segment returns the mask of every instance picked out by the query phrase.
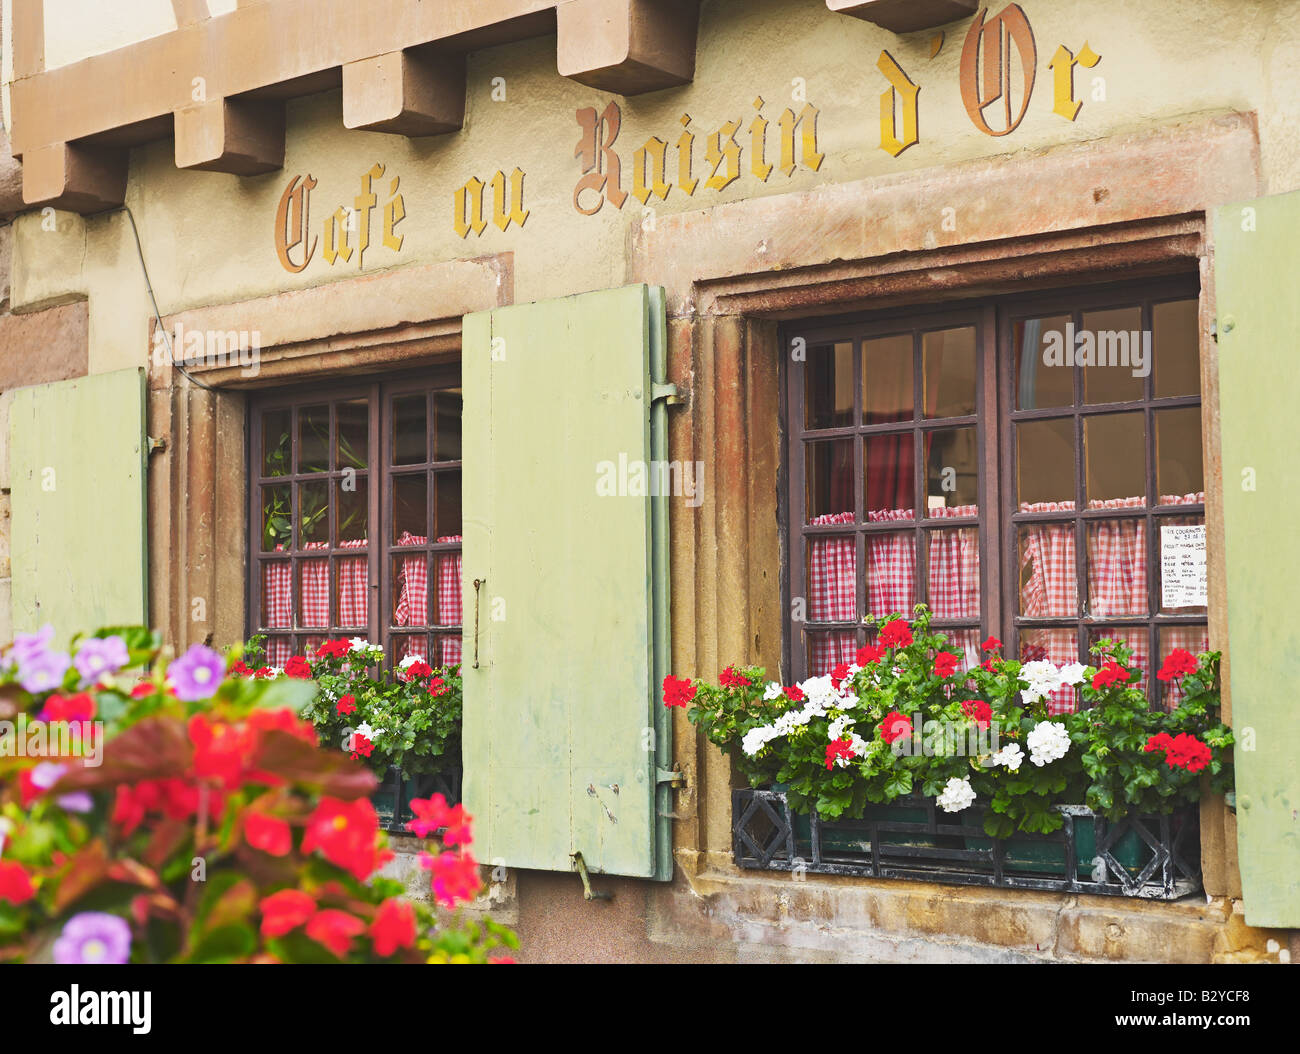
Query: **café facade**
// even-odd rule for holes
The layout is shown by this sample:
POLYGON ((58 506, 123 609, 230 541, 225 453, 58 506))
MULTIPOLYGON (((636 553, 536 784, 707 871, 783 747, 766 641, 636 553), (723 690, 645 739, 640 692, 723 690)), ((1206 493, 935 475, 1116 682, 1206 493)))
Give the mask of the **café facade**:
MULTIPOLYGON (((8 0, 4 12, 4 121, 23 191, 12 207, 10 297, 0 371, 7 578, 0 593, 9 632, 147 621, 175 648, 265 634, 272 663, 341 634, 462 670, 465 697, 463 783, 494 916, 515 925, 530 959, 1288 962, 1300 932, 1297 726, 1287 664, 1297 659, 1290 549, 1297 509, 1294 275, 1300 226, 1300 14, 1290 2, 977 0, 371 0, 220 0, 87 6, 72 0, 8 0), (1238 732, 1236 794, 1204 798, 1170 898, 852 867, 773 856, 729 759, 660 699, 666 674, 715 679, 728 664, 760 664, 784 684, 826 673, 868 639, 864 620, 925 603, 969 664, 991 634, 1018 657, 1073 662, 1104 636, 1130 645, 1154 705, 1177 704, 1153 675, 1172 649, 1222 650, 1224 715, 1238 732)), ((394 865, 418 878, 411 846, 394 865)))

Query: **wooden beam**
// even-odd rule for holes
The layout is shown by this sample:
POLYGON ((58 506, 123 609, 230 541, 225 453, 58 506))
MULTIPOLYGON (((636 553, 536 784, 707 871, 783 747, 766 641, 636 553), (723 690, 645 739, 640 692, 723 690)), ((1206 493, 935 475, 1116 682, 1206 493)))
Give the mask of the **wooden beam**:
POLYGON ((69 144, 57 143, 26 151, 23 161, 23 200, 29 206, 51 206, 84 214, 93 213, 124 204, 127 180, 127 152, 123 150, 99 149, 69 144))
POLYGON ((285 115, 283 102, 225 99, 213 99, 178 110, 174 115, 176 165, 180 168, 223 172, 245 176, 277 170, 283 166, 285 147, 285 115))
POLYGON ((466 68, 463 54, 434 53, 419 55, 412 51, 396 51, 346 64, 342 67, 344 127, 397 134, 414 137, 442 134, 459 130, 464 122, 466 87, 466 68))
POLYGON ((688 83, 693 80, 698 22, 698 0, 564 0, 556 6, 558 67, 560 74, 596 89, 627 95, 634 95, 688 83))

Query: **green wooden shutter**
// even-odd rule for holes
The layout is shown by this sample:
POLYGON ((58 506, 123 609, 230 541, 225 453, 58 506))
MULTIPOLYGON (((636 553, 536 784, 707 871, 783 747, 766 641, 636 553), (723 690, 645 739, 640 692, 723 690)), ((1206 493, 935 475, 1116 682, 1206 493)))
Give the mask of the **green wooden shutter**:
POLYGON ((130 369, 22 389, 14 394, 10 422, 12 602, 15 631, 31 631, 48 622, 54 625, 57 639, 65 641, 73 634, 109 625, 134 625, 147 623, 145 378, 143 369, 130 369))
POLYGON ((663 406, 653 406, 652 371, 663 379, 663 291, 635 286, 470 315, 464 323, 463 503, 465 600, 464 707, 464 794, 481 860, 526 868, 568 870, 579 851, 589 870, 631 876, 672 877, 665 787, 656 792, 656 762, 667 768, 670 729, 655 687, 668 668, 666 522, 662 497, 602 496, 597 493, 598 464, 646 464, 663 457, 663 406))
POLYGON ((1300 471, 1296 464, 1295 419, 1300 400, 1300 373, 1294 360, 1300 331, 1300 301, 1294 292, 1300 263, 1300 192, 1221 207, 1215 213, 1215 268, 1232 721, 1239 744, 1235 750, 1239 849, 1246 921, 1255 926, 1300 927, 1300 897, 1294 889, 1300 863, 1300 710, 1295 677, 1300 669, 1300 599, 1295 588, 1296 526, 1300 519, 1300 471))

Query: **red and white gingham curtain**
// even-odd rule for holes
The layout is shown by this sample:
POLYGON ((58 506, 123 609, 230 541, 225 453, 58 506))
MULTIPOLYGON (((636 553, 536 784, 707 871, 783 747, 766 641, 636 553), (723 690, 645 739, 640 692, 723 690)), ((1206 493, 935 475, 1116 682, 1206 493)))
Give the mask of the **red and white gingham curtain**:
MULTIPOLYGON (((810 540, 809 549, 808 617, 811 622, 841 621, 856 622, 856 567, 855 538, 851 535, 825 538, 815 537, 810 540)), ((810 677, 828 674, 834 666, 853 660, 857 645, 855 631, 835 631, 808 634, 808 660, 810 677)), ((852 511, 815 516, 810 523, 814 526, 849 525, 855 520, 852 511)))
MULTIPOLYGON (((394 612, 394 624, 400 626, 425 626, 429 624, 428 613, 427 567, 425 554, 421 552, 400 557, 400 592, 394 612)), ((462 556, 459 552, 434 554, 435 574, 437 578, 435 625, 461 625, 463 608, 461 590, 462 556)), ((461 663, 463 653, 461 637, 445 636, 440 639, 440 656, 436 659, 441 666, 461 663)), ((403 654, 394 657, 399 660, 412 655, 426 662, 429 658, 426 639, 422 636, 403 640, 403 654)), ((427 537, 405 532, 398 541, 398 546, 414 546, 427 544, 427 537)), ((437 543, 460 543, 462 535, 437 537, 437 543)))

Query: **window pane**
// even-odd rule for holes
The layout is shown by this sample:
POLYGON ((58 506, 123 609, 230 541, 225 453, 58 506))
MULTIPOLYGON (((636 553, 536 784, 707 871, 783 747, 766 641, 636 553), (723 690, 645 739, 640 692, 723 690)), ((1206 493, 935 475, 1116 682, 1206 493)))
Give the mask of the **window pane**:
POLYGON ((435 536, 439 541, 461 536, 461 471, 441 471, 435 474, 435 536))
POLYGON ((1084 441, 1086 484, 1086 495, 1091 508, 1098 502, 1118 499, 1135 499, 1131 504, 1143 505, 1146 494, 1146 462, 1145 415, 1140 412, 1087 417, 1084 422, 1084 441))
POLYGON ((1018 532, 1020 615, 1034 618, 1063 617, 1073 618, 1079 616, 1078 606, 1075 525, 1073 521, 1020 525, 1018 532))
POLYGON ((368 559, 363 556, 340 558, 336 562, 336 595, 338 599, 337 624, 342 627, 365 628, 368 624, 369 576, 368 559))
POLYGON ((845 439, 806 444, 806 505, 809 523, 813 523, 821 516, 840 514, 847 514, 851 523, 854 505, 853 462, 853 440, 845 439))
POLYGON ((392 477, 392 542, 396 545, 424 545, 428 540, 427 518, 428 512, 428 477, 423 472, 415 474, 406 474, 392 477))
POLYGON ((263 561, 261 568, 261 599, 259 628, 289 628, 293 626, 292 611, 292 569, 289 560, 263 561))
POLYGON ((396 669, 402 660, 410 656, 425 662, 429 662, 429 651, 427 638, 424 633, 408 635, 404 634, 400 635, 394 634, 391 639, 389 649, 392 666, 396 669))
POLYGON ((272 667, 282 668, 294 652, 290 637, 273 636, 268 638, 265 644, 265 664, 272 667))
POLYGON ((1088 615, 1103 618, 1125 615, 1145 615, 1148 609, 1147 586, 1147 557, 1145 539, 1145 521, 1141 519, 1107 519, 1087 524, 1088 553, 1088 615))
POLYGON ((941 619, 978 619, 981 613, 979 533, 977 527, 929 531, 927 555, 928 602, 935 617, 941 619))
POLYGON ((365 469, 368 463, 369 419, 368 402, 365 398, 338 403, 336 407, 337 421, 337 438, 336 467, 340 469, 365 469))
POLYGON ((423 464, 428 460, 427 414, 426 395, 422 393, 396 397, 392 400, 393 464, 423 464))
POLYGON ((433 658, 430 664, 436 667, 449 667, 461 664, 463 660, 463 651, 462 638, 460 634, 440 634, 433 637, 433 658))
POLYGON ((976 629, 960 629, 950 628, 940 630, 948 638, 943 649, 959 656, 958 670, 964 671, 980 665, 984 657, 979 646, 981 639, 980 631, 976 629))
POLYGON ((1039 409, 1074 405, 1074 369, 1068 364, 1072 359, 1066 341, 1068 316, 1062 316, 1015 321, 1012 327, 1012 353, 1015 365, 1016 405, 1017 409, 1039 409))
POLYGON ((897 613, 911 620, 916 599, 916 546, 914 533, 910 530, 869 535, 867 541, 868 566, 867 571, 867 614, 880 618, 897 613))
POLYGON ((327 471, 329 467, 329 406, 322 405, 302 408, 298 411, 299 433, 297 457, 297 472, 302 473, 327 471))
MULTIPOLYGON (((1077 629, 1061 627, 1057 628, 1023 629, 1019 630, 1019 657, 1021 662, 1049 661, 1058 666, 1080 661, 1077 629)), ((1066 687, 1050 692, 1047 697, 1046 707, 1048 714, 1057 715, 1074 712, 1077 708, 1078 697, 1076 688, 1066 687)))
POLYGON ((434 461, 450 461, 461 460, 461 449, 462 394, 460 388, 435 392, 433 398, 435 416, 434 461))
POLYGON ((806 581, 809 622, 853 622, 857 620, 857 589, 856 540, 854 535, 838 535, 829 537, 813 537, 808 540, 808 548, 806 581))
POLYGON ((314 544, 322 546, 328 544, 329 516, 329 483, 324 480, 298 484, 299 507, 298 512, 299 544, 302 548, 314 544))
POLYGON ((1200 395, 1198 303, 1195 299, 1156 304, 1153 310, 1154 334, 1154 393, 1157 398, 1200 395))
POLYGON ((855 631, 842 631, 822 632, 806 631, 806 639, 808 676, 821 676, 829 674, 836 665, 853 662, 857 647, 855 631))
MULTIPOLYGON (((1161 558, 1165 538, 1161 531, 1162 526, 1177 527, 1204 526, 1204 515, 1194 516, 1159 517, 1156 521, 1157 558, 1156 562, 1157 590, 1157 602, 1161 614, 1188 615, 1206 615, 1207 607, 1203 605, 1176 606, 1165 606, 1164 601, 1163 578, 1163 564, 1161 558)), ((1187 599, 1175 596, 1170 599, 1187 599)))
MULTIPOLYGON (((1207 626, 1203 625, 1165 627, 1158 630, 1159 648, 1159 662, 1157 670, 1161 669, 1173 650, 1180 649, 1196 656, 1209 650, 1207 626)), ((1184 697, 1180 679, 1158 682, 1161 695, 1161 703, 1167 710, 1179 705, 1184 697)))
POLYGON ((978 514, 979 486, 978 458, 975 427, 944 429, 926 433, 924 440, 927 451, 927 515, 974 515, 978 514))
POLYGON ((1022 422, 1016 425, 1017 447, 1017 498, 1021 505, 1049 502, 1069 502, 1072 509, 1076 494, 1075 474, 1074 418, 1061 418, 1022 422))
POLYGON ((926 417, 954 417, 971 415, 976 412, 976 371, 975 332, 973 326, 926 333, 922 337, 924 412, 926 417))
POLYGON ((304 627, 326 627, 330 625, 330 579, 328 558, 323 557, 303 560, 298 563, 298 625, 304 627))
POLYGON ((1144 378, 1150 368, 1150 340, 1142 331, 1141 308, 1137 306, 1082 314, 1082 330, 1076 337, 1076 359, 1082 368, 1085 404, 1142 400, 1144 396, 1144 378))
POLYGON ((849 342, 840 342, 833 345, 823 345, 808 349, 805 373, 805 428, 812 429, 847 426, 853 424, 853 368, 853 345, 849 342))
POLYGON ((911 333, 863 341, 863 424, 873 424, 910 420, 914 417, 914 365, 913 338, 911 333))
POLYGON ((885 510, 905 510, 905 518, 911 519, 915 514, 914 436, 912 432, 869 436, 864 439, 864 498, 868 514, 885 510))
POLYGON ((1200 494, 1204 489, 1201 437, 1201 411, 1199 407, 1182 408, 1155 412, 1157 489, 1160 495, 1182 496, 1200 494))
POLYGON ((352 477, 345 477, 336 481, 335 492, 337 511, 336 545, 346 542, 366 542, 368 533, 368 475, 359 475, 352 477))
POLYGON ((288 485, 261 488, 262 522, 262 551, 267 552, 292 547, 292 513, 290 503, 290 489, 288 485))
POLYGON ((462 557, 460 552, 443 552, 432 555, 434 575, 432 584, 434 624, 442 626, 457 626, 463 623, 463 608, 462 557))
MULTIPOLYGON (((1149 667, 1149 654, 1148 631, 1145 627, 1119 628, 1110 627, 1091 627, 1089 631, 1088 639, 1090 648, 1104 638, 1121 641, 1133 650, 1133 655, 1126 667, 1130 669, 1138 669, 1142 674, 1141 680, 1135 682, 1140 691, 1148 691, 1148 686, 1146 673, 1149 667)), ((1097 656, 1090 654, 1088 661, 1095 666, 1100 666, 1104 661, 1097 656)))
POLYGON ((262 475, 267 476, 278 476, 290 474, 291 416, 288 408, 267 412, 262 415, 262 475))
POLYGON ((395 554, 392 558, 391 571, 392 583, 391 596, 393 608, 391 621, 393 626, 424 626, 429 624, 427 554, 423 551, 404 554, 395 554))

